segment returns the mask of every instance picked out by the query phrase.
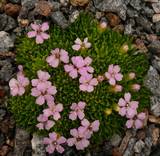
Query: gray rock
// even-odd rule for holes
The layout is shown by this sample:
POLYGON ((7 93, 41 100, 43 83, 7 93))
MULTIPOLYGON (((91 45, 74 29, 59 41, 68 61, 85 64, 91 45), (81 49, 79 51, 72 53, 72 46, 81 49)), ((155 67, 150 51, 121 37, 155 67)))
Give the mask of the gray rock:
POLYGON ((12 78, 13 70, 12 65, 9 61, 5 60, 0 60, 0 80, 2 81, 6 81, 7 82, 12 78))
POLYGON ((33 134, 33 137, 31 141, 33 151, 32 156, 44 156, 46 154, 45 149, 45 147, 43 143, 43 138, 39 136, 38 136, 35 134, 33 134))
POLYGON ((6 111, 4 108, 0 108, 0 120, 1 122, 4 118, 7 112, 6 111))
POLYGON ((135 17, 139 17, 139 12, 138 11, 133 9, 134 8, 128 7, 127 10, 127 16, 131 18, 135 17))
POLYGON ((133 156, 134 153, 133 148, 136 142, 136 139, 135 138, 131 138, 125 151, 123 155, 124 156, 133 156))
POLYGON ((158 2, 158 0, 143 0, 146 2, 152 2, 150 3, 154 2, 158 2))
POLYGON ((160 58, 156 56, 154 56, 154 60, 153 58, 151 62, 152 62, 152 66, 156 69, 157 69, 158 72, 160 72, 160 58))
POLYGON ((15 20, 11 17, 6 15, 7 14, 0 14, 0 31, 4 30, 2 31, 8 31, 13 29, 16 28, 17 24, 15 20))
POLYGON ((0 52, 5 52, 9 51, 10 48, 13 48, 14 45, 13 41, 7 32, 4 31, 0 31, 0 52))
POLYGON ((0 132, 0 149, 2 145, 6 142, 4 134, 0 132))
POLYGON ((160 41, 158 40, 154 40, 156 41, 152 41, 152 42, 148 47, 149 50, 152 55, 156 55, 156 56, 160 57, 160 41))
POLYGON ((145 147, 145 143, 141 140, 140 140, 136 142, 134 146, 134 152, 137 153, 141 153, 142 149, 145 147))
POLYGON ((122 139, 120 135, 116 134, 112 136, 111 141, 112 146, 116 146, 115 147, 119 146, 120 143, 122 139))
POLYGON ((159 33, 160 31, 160 22, 157 22, 155 25, 155 29, 156 33, 159 33))
POLYGON ((145 156, 149 156, 151 152, 152 142, 152 138, 150 137, 146 137, 144 141, 145 142, 145 146, 143 152, 145 156))
POLYGON ((26 131, 22 129, 17 127, 16 129, 15 138, 15 146, 13 156, 25 156, 26 150, 27 149, 30 147, 31 147, 30 136, 30 134, 26 131))
POLYGON ((35 2, 36 4, 37 0, 21 0, 21 3, 22 7, 25 7, 29 10, 33 9, 35 6, 35 2))
POLYGON ((49 1, 52 5, 53 6, 53 10, 56 11, 60 10, 61 4, 61 3, 53 1, 54 0, 49 0, 49 1))
POLYGON ((77 9, 76 11, 73 12, 69 17, 70 22, 73 23, 78 17, 80 13, 77 9))
POLYGON ((138 25, 143 27, 143 29, 149 33, 150 33, 154 32, 152 30, 152 23, 146 18, 142 16, 139 17, 138 18, 137 16, 136 21, 138 25))
POLYGON ((65 17, 61 11, 55 11, 57 12, 53 12, 51 15, 51 19, 53 23, 55 23, 64 29, 67 27, 68 27, 69 24, 65 17))
POLYGON ((127 8, 125 2, 124 4, 125 0, 93 0, 94 4, 95 7, 99 10, 103 12, 114 12, 118 14, 122 20, 125 20, 126 18, 126 12, 127 8))
POLYGON ((153 115, 158 116, 156 117, 160 116, 160 97, 158 96, 152 96, 150 101, 151 105, 151 108, 150 108, 153 115))
POLYGON ((141 14, 149 18, 153 17, 154 13, 153 9, 149 8, 148 6, 144 6, 141 11, 141 14))
POLYGON ((142 8, 141 4, 141 0, 131 0, 130 3, 130 4, 134 9, 139 10, 142 8))
POLYGON ((8 0, 12 3, 19 4, 21 3, 21 0, 8 0))
POLYGON ((160 96, 160 80, 159 75, 156 69, 151 66, 150 67, 150 68, 148 72, 146 78, 145 76, 144 85, 155 95, 160 96))
POLYGON ((156 3, 152 3, 153 11, 154 9, 155 13, 160 13, 160 2, 156 3))

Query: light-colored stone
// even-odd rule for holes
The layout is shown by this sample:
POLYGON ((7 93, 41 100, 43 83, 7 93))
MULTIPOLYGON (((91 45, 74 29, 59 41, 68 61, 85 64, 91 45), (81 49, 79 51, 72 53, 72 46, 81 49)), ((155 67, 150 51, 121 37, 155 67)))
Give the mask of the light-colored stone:
POLYGON ((134 146, 134 152, 137 153, 141 153, 142 149, 145 147, 145 143, 141 140, 140 140, 136 142, 134 146))
POLYGON ((158 116, 156 117, 160 116, 160 97, 156 96, 152 96, 151 99, 151 103, 150 101, 151 105, 151 108, 150 108, 153 115, 158 116))
POLYGON ((160 14, 154 14, 152 18, 153 23, 156 23, 160 21, 160 14))
POLYGON ((153 3, 154 2, 158 2, 158 0, 144 0, 145 2, 149 2, 153 3))
POLYGON ((152 3, 153 11, 154 9, 155 13, 160 13, 160 2, 156 3, 152 3))

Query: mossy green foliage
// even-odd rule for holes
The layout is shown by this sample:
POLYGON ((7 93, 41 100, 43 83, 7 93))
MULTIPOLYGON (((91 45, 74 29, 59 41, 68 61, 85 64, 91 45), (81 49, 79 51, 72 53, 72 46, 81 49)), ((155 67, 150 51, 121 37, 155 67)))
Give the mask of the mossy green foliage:
MULTIPOLYGON (((51 82, 56 86, 58 91, 54 100, 61 103, 64 105, 64 110, 61 114, 62 117, 50 131, 55 131, 68 138, 70 129, 79 127, 80 123, 79 120, 73 121, 69 120, 68 116, 70 111, 70 107, 73 102, 83 101, 87 103, 85 110, 86 117, 89 121, 100 120, 100 130, 91 137, 91 144, 94 145, 101 143, 106 139, 116 133, 123 132, 126 120, 120 116, 114 110, 111 115, 107 116, 104 112, 106 108, 111 108, 118 102, 119 98, 123 97, 125 92, 130 92, 132 95, 132 99, 140 102, 139 111, 140 111, 149 106, 149 93, 143 85, 143 79, 148 69, 148 62, 147 57, 143 54, 136 54, 134 49, 131 48, 132 40, 128 37, 112 31, 107 28, 104 32, 100 31, 98 22, 93 19, 91 15, 85 14, 81 14, 77 21, 71 25, 67 30, 63 30, 56 26, 50 28, 50 39, 39 45, 36 44, 34 39, 30 39, 25 36, 20 37, 17 42, 17 53, 16 58, 17 64, 22 64, 26 75, 30 80, 36 78, 37 78, 37 71, 40 70, 48 71, 51 76, 51 82), (46 58, 54 48, 62 48, 68 51, 70 57, 80 55, 84 57, 89 56, 93 59, 92 66, 95 68, 94 77, 104 74, 107 71, 110 64, 117 64, 121 67, 121 71, 125 78, 119 83, 124 87, 123 92, 119 93, 114 93, 110 91, 108 82, 104 81, 98 85, 92 93, 81 92, 79 89, 79 84, 78 79, 73 80, 64 72, 63 63, 57 68, 51 68, 45 61, 46 58), (78 37, 83 39, 87 36, 92 44, 92 48, 88 50, 84 50, 79 52, 74 51, 72 48, 74 41, 78 37), (130 88, 130 84, 137 83, 142 85, 140 92, 133 92, 130 88), (136 79, 131 81, 126 81, 126 75, 130 72, 136 72, 136 79), (123 44, 129 45, 129 50, 127 53, 123 53, 121 48, 123 44)), ((35 126, 37 123, 36 117, 42 112, 42 109, 48 107, 45 105, 41 106, 35 105, 35 98, 30 95, 31 86, 27 90, 24 96, 18 97, 11 97, 9 101, 11 110, 18 124, 31 132, 38 132, 38 130, 35 126)), ((46 135, 48 131, 42 131, 39 133, 46 135)))

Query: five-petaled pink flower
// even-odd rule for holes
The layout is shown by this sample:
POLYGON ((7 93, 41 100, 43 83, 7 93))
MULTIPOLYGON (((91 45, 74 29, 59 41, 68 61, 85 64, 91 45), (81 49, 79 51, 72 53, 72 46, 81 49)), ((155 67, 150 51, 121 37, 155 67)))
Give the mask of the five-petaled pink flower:
POLYGON ((137 113, 137 110, 139 102, 137 101, 130 101, 131 99, 131 94, 129 93, 125 93, 124 98, 125 99, 121 98, 120 97, 118 104, 120 108, 119 113, 121 116, 125 116, 130 119, 134 117, 137 113))
POLYGON ((34 79, 31 81, 34 88, 32 88, 31 93, 32 96, 37 97, 36 102, 37 104, 42 105, 47 101, 48 104, 54 102, 54 98, 53 95, 55 95, 57 91, 55 86, 52 86, 51 82, 50 81, 46 81, 50 78, 50 75, 46 72, 39 70, 37 73, 39 79, 34 79))
POLYGON ((146 114, 142 112, 138 114, 132 119, 127 120, 126 125, 127 128, 134 128, 139 129, 143 127, 145 118, 146 118, 146 114))
POLYGON ((48 130, 54 126, 55 124, 55 122, 51 120, 48 120, 48 117, 43 114, 40 114, 37 118, 37 120, 40 122, 35 126, 39 128, 39 130, 44 130, 44 129, 48 130))
POLYGON ((87 37, 83 40, 85 41, 81 41, 81 40, 82 39, 78 38, 74 41, 75 43, 72 47, 73 50, 78 51, 82 49, 87 49, 91 47, 91 43, 89 41, 88 43, 88 38, 87 37))
POLYGON ((38 44, 42 44, 44 41, 45 40, 49 38, 50 36, 46 33, 44 32, 47 31, 49 28, 49 26, 47 22, 43 23, 42 25, 38 24, 33 24, 32 22, 31 27, 33 30, 33 31, 28 32, 27 35, 30 39, 31 38, 36 37, 36 43, 38 44))
POLYGON ((95 89, 93 88, 98 85, 98 81, 97 78, 93 78, 93 75, 91 74, 87 74, 85 75, 80 77, 79 82, 80 82, 80 86, 79 87, 81 91, 84 91, 91 92, 95 89))
POLYGON ((105 77, 109 80, 109 84, 111 85, 115 85, 116 83, 116 81, 121 81, 123 77, 124 76, 120 73, 120 69, 119 65, 115 65, 111 64, 110 66, 109 64, 108 72, 105 73, 105 77))
POLYGON ((23 69, 24 68, 20 65, 18 66, 19 72, 17 74, 17 79, 13 78, 9 81, 9 85, 11 93, 12 96, 16 96, 18 95, 20 96, 24 94, 25 92, 25 87, 29 85, 29 80, 28 78, 24 76, 23 69))
POLYGON ((77 118, 77 117, 81 120, 84 118, 85 114, 84 113, 84 109, 86 105, 86 103, 81 101, 79 102, 77 103, 79 104, 74 103, 72 104, 70 108, 71 108, 72 111, 71 111, 69 115, 69 119, 74 120, 78 119, 77 118))
POLYGON ((55 48, 57 49, 55 49, 51 51, 51 55, 46 58, 47 63, 52 67, 54 68, 59 67, 57 66, 61 63, 60 62, 66 63, 65 64, 69 62, 69 59, 68 52, 63 49, 55 48))
POLYGON ((78 128, 80 132, 82 132, 85 136, 87 139, 91 138, 91 134, 92 136, 93 132, 97 132, 99 129, 100 124, 99 120, 96 120, 91 123, 86 119, 84 119, 81 121, 81 125, 83 125, 78 128))
POLYGON ((48 117, 53 116, 53 119, 57 121, 57 120, 61 118, 60 111, 61 113, 63 109, 63 105, 61 104, 57 104, 57 105, 53 103, 49 104, 48 103, 48 108, 43 110, 44 115, 48 117))
POLYGON ((63 153, 64 152, 64 148, 62 147, 62 143, 63 145, 66 141, 66 138, 62 136, 58 136, 60 135, 54 132, 51 133, 49 133, 49 138, 45 137, 47 138, 44 138, 43 143, 47 145, 46 150, 49 154, 54 153, 55 150, 59 152, 59 153, 63 153))
POLYGON ((77 150, 82 150, 86 148, 90 143, 88 139, 86 138, 84 132, 83 134, 83 130, 82 132, 78 129, 79 130, 75 129, 71 129, 70 132, 70 133, 73 137, 74 138, 69 138, 67 141, 68 146, 72 146, 75 145, 77 150))

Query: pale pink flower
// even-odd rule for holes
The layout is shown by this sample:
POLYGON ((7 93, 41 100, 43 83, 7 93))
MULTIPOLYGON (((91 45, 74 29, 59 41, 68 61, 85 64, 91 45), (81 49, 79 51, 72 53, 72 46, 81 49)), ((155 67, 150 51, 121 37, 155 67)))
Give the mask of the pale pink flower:
POLYGON ((55 49, 51 51, 51 55, 46 58, 47 63, 52 67, 54 68, 59 67, 57 66, 61 63, 59 62, 68 63, 69 61, 69 59, 68 52, 63 49, 55 48, 57 49, 55 49))
POLYGON ((137 75, 133 72, 130 72, 128 75, 129 80, 133 80, 136 76, 137 75))
POLYGON ((115 85, 116 83, 116 81, 121 81, 123 77, 124 76, 120 73, 120 69, 119 65, 115 65, 111 64, 110 66, 109 64, 108 72, 105 73, 105 77, 109 80, 109 84, 111 85, 115 85))
POLYGON ((64 65, 65 72, 69 73, 69 76, 73 79, 77 78, 78 76, 78 72, 77 68, 73 65, 71 64, 67 64, 69 65, 64 65))
POLYGON ((88 38, 87 37, 83 40, 85 41, 81 41, 81 40, 82 39, 78 38, 74 41, 75 43, 72 47, 73 50, 78 51, 82 49, 87 49, 91 47, 91 43, 89 41, 88 43, 88 38))
POLYGON ((89 141, 80 130, 75 129, 71 129, 70 132, 70 133, 73 137, 68 139, 67 142, 68 146, 71 146, 75 145, 77 150, 83 150, 87 147, 89 147, 87 146, 91 143, 89 141))
POLYGON ((98 85, 98 81, 95 77, 94 79, 92 74, 87 74, 82 76, 81 76, 79 80, 80 84, 80 86, 79 87, 81 91, 84 91, 91 92, 95 89, 93 88, 98 85))
POLYGON ((42 44, 44 41, 45 40, 49 38, 50 36, 46 33, 44 32, 47 31, 49 28, 49 26, 47 22, 43 23, 42 25, 38 24, 33 24, 32 22, 31 27, 33 30, 33 31, 28 32, 27 35, 30 39, 31 38, 36 37, 36 43, 38 44, 42 44))
POLYGON ((46 81, 50 78, 50 76, 48 72, 46 72, 39 70, 37 73, 39 79, 34 79, 31 81, 34 88, 31 89, 31 95, 35 97, 37 97, 36 102, 39 105, 43 105, 47 100, 47 103, 51 103, 55 101, 54 100, 53 94, 54 96, 57 92, 56 87, 52 85, 50 81, 46 81))
POLYGON ((35 126, 38 128, 40 129, 38 130, 44 130, 44 129, 48 130, 52 128, 55 124, 55 122, 51 120, 48 120, 48 117, 43 114, 40 114, 37 118, 37 120, 40 122, 35 126))
POLYGON ((135 91, 139 91, 141 87, 139 84, 133 84, 131 87, 132 90, 135 91))
POLYGON ((57 105, 53 103, 49 104, 48 103, 48 108, 43 110, 44 115, 48 117, 53 116, 53 119, 57 121, 58 120, 61 118, 60 111, 61 113, 63 109, 63 105, 61 104, 57 104, 57 105))
POLYGON ((120 108, 119 113, 121 116, 125 116, 130 119, 132 118, 137 114, 137 110, 139 102, 137 101, 130 101, 131 99, 131 94, 129 93, 125 93, 124 98, 120 98, 118 104, 120 108))
POLYGON ((102 29, 106 29, 107 27, 107 22, 104 21, 100 23, 100 28, 102 29))
POLYGON ((127 128, 131 128, 140 129, 143 127, 145 118, 146 118, 146 114, 142 112, 138 114, 132 119, 127 120, 126 125, 127 128))
POLYGON ((71 111, 69 115, 69 119, 74 120, 78 119, 77 118, 77 117, 81 120, 84 118, 85 114, 84 113, 84 109, 86 105, 86 103, 81 101, 79 102, 77 103, 79 104, 74 103, 72 104, 70 108, 71 108, 72 111, 71 111))
POLYGON ((16 95, 22 96, 25 92, 25 87, 29 85, 29 80, 28 78, 24 76, 23 68, 20 64, 18 67, 19 71, 17 74, 17 79, 13 78, 9 81, 9 85, 12 97, 13 96, 18 96, 16 95))
POLYGON ((55 152, 55 150, 60 153, 63 153, 64 152, 64 148, 62 147, 62 143, 63 145, 66 141, 66 138, 62 136, 59 136, 57 133, 53 132, 51 133, 49 133, 49 139, 48 137, 44 138, 43 143, 47 145, 46 150, 49 154, 51 154, 55 152))
POLYGON ((94 133, 92 132, 97 132, 99 129, 100 124, 99 120, 95 120, 94 122, 90 123, 87 119, 83 119, 81 122, 82 127, 81 125, 78 129, 78 130, 84 134, 87 139, 91 138, 91 135, 94 133))

